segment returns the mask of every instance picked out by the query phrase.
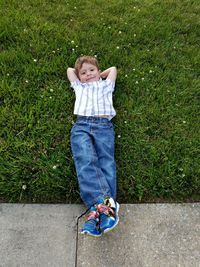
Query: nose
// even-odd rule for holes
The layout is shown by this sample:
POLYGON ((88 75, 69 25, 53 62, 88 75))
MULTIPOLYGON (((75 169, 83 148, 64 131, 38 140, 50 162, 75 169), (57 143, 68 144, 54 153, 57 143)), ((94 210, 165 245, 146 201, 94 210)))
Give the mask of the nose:
POLYGON ((88 77, 89 75, 90 77, 90 72, 89 71, 86 73, 88 77))

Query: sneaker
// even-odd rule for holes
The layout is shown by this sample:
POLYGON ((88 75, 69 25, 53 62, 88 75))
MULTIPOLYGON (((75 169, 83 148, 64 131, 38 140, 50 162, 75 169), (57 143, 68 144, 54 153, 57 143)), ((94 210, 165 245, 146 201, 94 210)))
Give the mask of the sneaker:
POLYGON ((81 234, 84 234, 96 237, 102 236, 100 235, 102 234, 99 227, 99 214, 95 207, 91 207, 90 211, 84 224, 82 229, 81 230, 81 234))
POLYGON ((111 230, 116 227, 119 221, 118 213, 119 211, 119 203, 115 202, 112 198, 107 198, 103 200, 103 203, 100 203, 96 205, 97 211, 98 211, 100 215, 99 218, 100 222, 99 223, 100 231, 103 233, 105 233, 111 230))

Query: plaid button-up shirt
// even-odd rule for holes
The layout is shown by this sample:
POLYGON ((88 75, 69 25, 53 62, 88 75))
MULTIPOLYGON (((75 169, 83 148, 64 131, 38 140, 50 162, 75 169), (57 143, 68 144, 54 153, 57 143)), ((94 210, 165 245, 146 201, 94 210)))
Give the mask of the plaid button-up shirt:
POLYGON ((114 92, 115 83, 109 79, 104 80, 100 79, 99 81, 90 82, 86 83, 82 83, 78 80, 71 82, 71 86, 74 90, 75 91, 76 99, 74 109, 74 114, 84 116, 100 116, 105 115, 109 117, 109 119, 112 119, 116 114, 116 112, 113 106, 112 96, 113 90, 114 92))

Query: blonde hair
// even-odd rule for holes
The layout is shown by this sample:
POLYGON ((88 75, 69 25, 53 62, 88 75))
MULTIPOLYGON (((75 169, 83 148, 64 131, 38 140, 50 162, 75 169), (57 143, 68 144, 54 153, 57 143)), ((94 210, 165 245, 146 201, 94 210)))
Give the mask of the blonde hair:
POLYGON ((96 58, 92 56, 82 56, 78 58, 75 63, 75 71, 78 77, 79 73, 80 69, 81 69, 83 64, 86 63, 92 64, 92 65, 96 66, 99 71, 99 69, 98 62, 96 58))

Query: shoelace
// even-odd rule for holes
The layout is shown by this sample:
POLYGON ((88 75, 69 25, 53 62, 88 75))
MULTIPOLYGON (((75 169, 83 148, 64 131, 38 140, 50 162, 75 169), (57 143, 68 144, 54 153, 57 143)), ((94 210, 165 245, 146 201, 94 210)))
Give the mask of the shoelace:
POLYGON ((90 211, 90 212, 87 217, 87 220, 93 219, 97 219, 99 216, 99 212, 97 211, 90 211))
POLYGON ((111 216, 115 217, 115 213, 113 209, 108 206, 104 204, 98 204, 96 207, 98 212, 101 213, 103 213, 109 216, 111 216))

